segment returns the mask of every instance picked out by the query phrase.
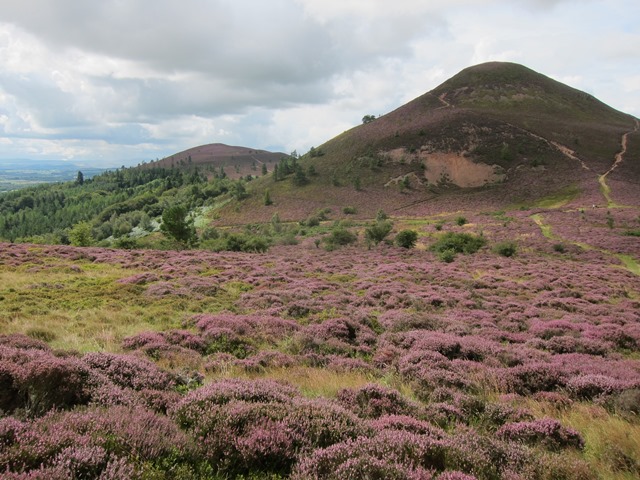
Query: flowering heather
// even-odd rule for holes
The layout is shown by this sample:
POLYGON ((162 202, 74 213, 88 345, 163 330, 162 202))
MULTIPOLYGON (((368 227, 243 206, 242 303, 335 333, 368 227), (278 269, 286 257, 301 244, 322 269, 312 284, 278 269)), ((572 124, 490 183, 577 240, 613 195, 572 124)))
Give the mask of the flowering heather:
POLYGON ((381 245, 371 250, 356 247, 330 252, 315 248, 312 235, 295 246, 273 246, 268 255, 195 251, 167 252, 0 244, 0 272, 12 281, 0 286, 0 324, 0 364, 0 468, 3 478, 180 478, 288 475, 298 478, 428 478, 450 480, 588 479, 632 469, 640 460, 627 445, 623 454, 608 447, 620 443, 613 427, 634 433, 640 385, 640 277, 630 272, 640 257, 638 238, 621 234, 639 226, 636 209, 614 209, 614 228, 608 228, 605 209, 538 209, 481 214, 466 211, 422 220, 398 219, 421 233, 421 246, 433 243, 435 222, 444 221, 443 231, 483 233, 490 247, 507 240, 518 242, 518 255, 507 259, 487 249, 445 265, 430 251, 381 245), (336 397, 309 400, 295 387, 261 377, 287 378, 313 396, 339 391, 336 397), (211 378, 246 376, 253 380, 225 379, 201 386, 206 374, 211 378), (600 412, 589 423, 579 416, 590 408, 600 412), (83 351, 105 350, 82 355, 53 349, 70 347, 83 351), (453 224, 460 213, 470 221, 465 227, 453 224), (561 417, 563 423, 533 417, 540 414, 561 417), (87 333, 69 339, 83 325, 87 333))
POLYGON ((416 415, 420 410, 419 405, 413 403, 404 398, 399 392, 376 384, 368 384, 356 390, 350 389, 345 389, 338 392, 337 401, 344 407, 350 410, 363 418, 378 418, 384 415, 416 415))
POLYGON ((584 441, 580 435, 575 430, 564 427, 556 420, 545 418, 545 419, 523 422, 509 423, 503 426, 496 432, 496 436, 498 437, 530 444, 539 444, 553 450, 564 448, 575 448, 580 449, 584 448, 584 441))
POLYGON ((91 353, 84 356, 83 361, 92 368, 106 375, 112 382, 121 387, 135 389, 133 390, 150 389, 163 390, 175 386, 175 379, 169 374, 161 370, 153 363, 144 359, 129 355, 123 355, 103 353, 91 353))

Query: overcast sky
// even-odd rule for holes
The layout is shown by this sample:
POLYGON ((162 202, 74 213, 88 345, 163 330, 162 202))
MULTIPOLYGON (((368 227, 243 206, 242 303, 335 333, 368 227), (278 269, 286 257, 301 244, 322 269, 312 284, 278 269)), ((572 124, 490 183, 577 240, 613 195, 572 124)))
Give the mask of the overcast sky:
POLYGON ((162 157, 193 146, 215 142, 272 150, 303 153, 358 123, 365 114, 384 114, 435 87, 465 67, 492 60, 515 61, 591 94, 617 109, 640 116, 640 0, 2 0, 0 4, 0 158, 65 160, 98 166, 131 164, 162 157))

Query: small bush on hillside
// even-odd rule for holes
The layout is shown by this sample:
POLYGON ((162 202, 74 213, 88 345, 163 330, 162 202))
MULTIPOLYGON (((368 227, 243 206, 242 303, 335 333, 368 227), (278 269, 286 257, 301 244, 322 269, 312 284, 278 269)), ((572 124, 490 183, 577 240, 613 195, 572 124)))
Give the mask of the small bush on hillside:
POLYGON ((352 244, 357 241, 357 235, 354 233, 341 226, 337 226, 339 227, 334 228, 329 236, 324 239, 326 246, 327 250, 333 250, 338 247, 352 244))
POLYGON ((455 253, 473 254, 486 244, 486 240, 485 237, 464 233, 447 232, 436 241, 430 248, 433 251, 437 253, 441 253, 447 250, 451 250, 455 253))
POLYGON ((351 206, 345 206, 343 209, 343 213, 348 215, 355 214, 357 213, 357 209, 355 207, 351 206))
POLYGON ((560 253, 564 253, 566 250, 564 244, 560 243, 556 244, 554 244, 553 247, 554 251, 560 253))
POLYGON ((372 244, 376 245, 383 241, 387 237, 391 231, 393 227, 392 223, 388 221, 378 221, 365 229, 365 238, 368 245, 372 244))
POLYGON ((409 249, 415 247, 418 237, 418 233, 414 230, 402 230, 396 235, 395 242, 398 246, 409 249))
POLYGON ((438 258, 442 261, 446 263, 450 263, 454 261, 455 259, 456 252, 452 249, 445 249, 439 253, 438 258))
POLYGON ((516 246, 515 242, 510 241, 506 241, 498 244, 494 246, 493 251, 496 253, 505 257, 511 257, 515 255, 517 250, 517 246, 516 246))
POLYGON ((455 221, 458 226, 462 226, 468 223, 466 218, 463 216, 458 216, 455 221))

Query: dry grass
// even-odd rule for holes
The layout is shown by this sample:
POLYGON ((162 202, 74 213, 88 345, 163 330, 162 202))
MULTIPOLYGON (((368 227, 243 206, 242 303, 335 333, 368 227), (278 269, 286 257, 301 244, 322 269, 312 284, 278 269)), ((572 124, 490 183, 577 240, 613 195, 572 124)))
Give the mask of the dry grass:
POLYGON ((583 456, 600 479, 622 480, 628 480, 640 478, 640 422, 636 419, 632 421, 611 413, 601 406, 590 404, 575 404, 567 409, 560 409, 548 403, 529 400, 526 405, 536 417, 551 417, 556 418, 566 426, 579 431, 585 440, 586 446, 583 456))

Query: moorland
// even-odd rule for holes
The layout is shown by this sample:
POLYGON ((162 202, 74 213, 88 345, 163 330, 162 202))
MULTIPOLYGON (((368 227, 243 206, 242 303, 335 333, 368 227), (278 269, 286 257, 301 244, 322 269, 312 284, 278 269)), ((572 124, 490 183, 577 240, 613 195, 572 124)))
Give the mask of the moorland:
POLYGON ((492 63, 468 68, 436 89, 386 115, 365 117, 362 124, 303 154, 280 154, 215 144, 186 151, 166 159, 66 183, 22 189, 0 195, 0 364, 0 477, 10 479, 223 479, 227 478, 362 479, 631 479, 640 476, 640 141, 637 119, 604 105, 596 99, 516 64, 492 63))

